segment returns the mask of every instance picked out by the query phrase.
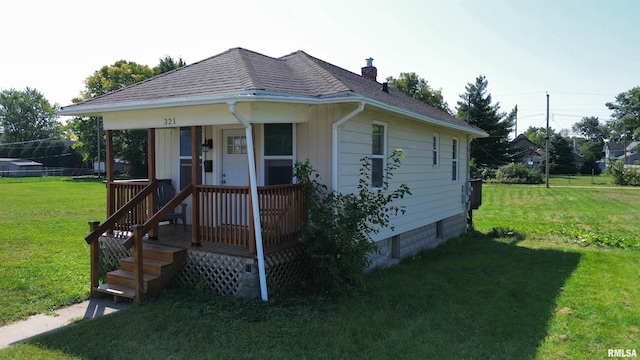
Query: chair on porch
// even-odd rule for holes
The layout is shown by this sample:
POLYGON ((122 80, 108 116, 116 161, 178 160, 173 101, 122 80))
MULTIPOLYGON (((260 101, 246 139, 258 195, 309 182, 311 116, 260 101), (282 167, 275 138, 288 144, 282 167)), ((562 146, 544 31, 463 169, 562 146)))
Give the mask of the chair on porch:
MULTIPOLYGON (((176 191, 171 184, 163 182, 159 182, 157 188, 157 192, 156 211, 158 211, 162 208, 174 198, 176 194, 176 191)), ((174 209, 161 220, 164 221, 169 221, 173 223, 175 228, 177 225, 177 220, 181 220, 183 225, 184 231, 187 231, 186 224, 186 208, 188 204, 182 203, 180 211, 178 212, 174 209)))

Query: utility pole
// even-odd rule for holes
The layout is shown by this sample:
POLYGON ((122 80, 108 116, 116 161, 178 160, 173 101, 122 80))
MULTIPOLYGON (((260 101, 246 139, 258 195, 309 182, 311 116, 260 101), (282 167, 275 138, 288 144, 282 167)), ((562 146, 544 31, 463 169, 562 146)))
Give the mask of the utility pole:
POLYGON ((627 145, 626 141, 627 137, 626 122, 625 123, 623 119, 623 146, 624 160, 624 164, 627 165, 627 153, 626 149, 627 145))
POLYGON ((518 136, 517 125, 518 120, 517 116, 518 112, 518 107, 516 103, 515 108, 515 132, 514 139, 518 136))
POLYGON ((545 153, 546 159, 545 163, 546 181, 546 187, 549 188, 549 95, 547 92, 546 97, 547 106, 546 117, 546 127, 545 148, 545 153))

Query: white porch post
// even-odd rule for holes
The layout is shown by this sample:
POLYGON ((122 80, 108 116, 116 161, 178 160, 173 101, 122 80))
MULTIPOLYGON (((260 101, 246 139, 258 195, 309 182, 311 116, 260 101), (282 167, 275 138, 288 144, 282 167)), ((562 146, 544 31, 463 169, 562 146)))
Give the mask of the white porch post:
POLYGON ((264 255, 262 239, 262 233, 260 219, 257 186, 256 166, 253 143, 253 137, 251 125, 237 110, 234 103, 228 103, 230 112, 245 126, 245 132, 247 140, 247 151, 249 167, 249 184, 251 197, 253 221, 254 225, 257 259, 258 257, 258 267, 261 292, 261 297, 263 301, 267 301, 268 297, 266 279, 264 255))

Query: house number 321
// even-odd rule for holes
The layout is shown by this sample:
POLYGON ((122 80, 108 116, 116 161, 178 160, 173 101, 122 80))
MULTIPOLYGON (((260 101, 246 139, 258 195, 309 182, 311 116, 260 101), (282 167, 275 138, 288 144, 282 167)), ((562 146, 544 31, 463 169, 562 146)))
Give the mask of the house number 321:
POLYGON ((164 118, 164 123, 165 127, 167 125, 175 125, 176 123, 176 119, 174 118, 164 118))

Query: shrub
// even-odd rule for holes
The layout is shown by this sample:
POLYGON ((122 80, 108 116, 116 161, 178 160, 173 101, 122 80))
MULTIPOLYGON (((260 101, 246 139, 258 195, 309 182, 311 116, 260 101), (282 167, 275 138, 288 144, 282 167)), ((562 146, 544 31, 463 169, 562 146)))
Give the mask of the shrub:
POLYGON ((364 272, 371 263, 368 254, 378 252, 376 244, 372 241, 371 236, 378 233, 380 229, 390 225, 390 215, 404 214, 404 208, 392 205, 394 200, 403 198, 406 194, 411 194, 407 185, 403 184, 393 191, 388 190, 393 171, 399 167, 402 150, 395 150, 388 160, 382 188, 374 191, 370 189, 371 177, 371 158, 367 157, 361 159, 362 164, 356 193, 344 194, 328 190, 327 186, 319 181, 319 175, 306 159, 305 163, 297 162, 294 167, 294 175, 303 185, 309 211, 309 220, 302 236, 302 240, 312 264, 312 287, 323 293, 342 293, 362 286, 364 272))
POLYGON ((499 168, 496 173, 496 182, 514 184, 538 184, 543 183, 543 176, 539 171, 527 168, 523 163, 512 163, 511 164, 505 165, 499 168))
POLYGON ((640 186, 640 173, 633 167, 629 167, 625 166, 624 161, 618 160, 607 159, 606 173, 610 175, 614 184, 618 185, 633 186, 640 186))

